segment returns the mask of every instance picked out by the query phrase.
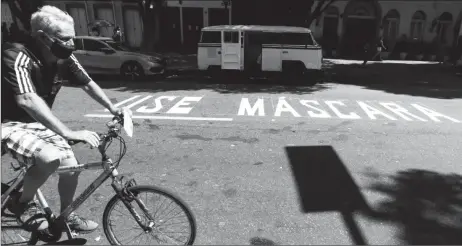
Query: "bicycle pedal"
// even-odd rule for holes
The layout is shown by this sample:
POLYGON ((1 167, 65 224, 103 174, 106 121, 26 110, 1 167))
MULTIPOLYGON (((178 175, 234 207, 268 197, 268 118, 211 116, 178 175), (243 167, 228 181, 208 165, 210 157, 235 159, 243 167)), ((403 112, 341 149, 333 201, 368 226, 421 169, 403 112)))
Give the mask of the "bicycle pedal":
POLYGON ((132 187, 137 185, 137 184, 134 178, 131 179, 125 183, 125 187, 127 188, 132 187))

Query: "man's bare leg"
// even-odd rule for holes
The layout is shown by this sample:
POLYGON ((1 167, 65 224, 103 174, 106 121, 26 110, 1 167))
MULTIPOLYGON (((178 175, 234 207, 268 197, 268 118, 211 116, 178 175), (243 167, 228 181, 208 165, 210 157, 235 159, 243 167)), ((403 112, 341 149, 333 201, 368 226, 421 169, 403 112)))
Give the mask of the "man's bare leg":
POLYGON ((29 169, 24 178, 23 191, 21 196, 18 201, 21 203, 27 203, 32 201, 37 191, 46 181, 55 170, 59 167, 60 163, 60 155, 59 151, 55 148, 51 147, 44 147, 35 157, 35 164, 29 169))
MULTIPOLYGON (((80 172, 73 172, 71 173, 64 173, 60 174, 58 186, 58 191, 60 196, 61 208, 61 212, 63 212, 72 202, 73 201, 76 190, 78 183, 78 177, 80 172)), ((77 159, 73 158, 68 158, 70 159, 63 160, 61 164, 61 166, 74 166, 78 165, 77 159)))
MULTIPOLYGON (((78 183, 78 179, 80 172, 71 172, 69 173, 64 173, 60 174, 58 186, 58 191, 60 196, 61 206, 61 212, 63 212, 73 201, 78 183)), ((98 226, 96 222, 89 220, 83 218, 73 213, 67 218, 67 223, 72 230, 78 231, 82 233, 94 231, 98 226)), ((74 166, 78 165, 78 161, 74 158, 69 158, 61 162, 61 166, 74 166)))

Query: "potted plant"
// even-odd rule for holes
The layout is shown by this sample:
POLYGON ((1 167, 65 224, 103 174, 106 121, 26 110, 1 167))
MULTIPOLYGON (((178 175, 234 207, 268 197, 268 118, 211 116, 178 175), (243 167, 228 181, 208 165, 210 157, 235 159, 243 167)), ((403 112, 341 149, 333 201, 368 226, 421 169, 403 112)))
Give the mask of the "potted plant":
POLYGON ((425 50, 424 52, 426 56, 426 60, 429 61, 434 61, 436 60, 436 56, 437 44, 434 42, 430 42, 425 44, 425 50))
POLYGON ((391 53, 393 52, 391 52, 393 49, 394 48, 390 46, 392 45, 385 44, 386 49, 387 47, 386 51, 385 49, 382 49, 381 56, 382 59, 387 59, 389 58, 391 53))
POLYGON ((450 59, 450 54, 454 53, 453 52, 453 48, 450 46, 446 46, 444 50, 443 58, 443 62, 445 62, 445 63, 449 61, 450 59))
POLYGON ((423 41, 421 41, 416 44, 416 60, 421 61, 423 60, 424 54, 424 45, 423 41))
POLYGON ((399 59, 401 60, 405 60, 407 56, 408 52, 408 42, 407 44, 406 40, 402 39, 403 40, 398 41, 396 45, 395 50, 399 55, 399 59))

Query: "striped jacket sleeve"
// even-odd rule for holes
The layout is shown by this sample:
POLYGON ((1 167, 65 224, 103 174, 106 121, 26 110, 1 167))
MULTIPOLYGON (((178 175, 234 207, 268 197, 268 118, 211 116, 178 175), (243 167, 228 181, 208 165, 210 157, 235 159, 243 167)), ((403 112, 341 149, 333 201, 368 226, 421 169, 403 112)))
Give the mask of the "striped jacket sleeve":
POLYGON ((30 57, 24 52, 20 50, 16 49, 7 49, 2 51, 2 83, 10 87, 16 95, 28 93, 35 93, 36 89, 32 81, 31 74, 32 66, 32 62, 30 57))
POLYGON ((91 77, 88 74, 79 62, 76 57, 72 54, 70 58, 68 59, 67 63, 68 69, 67 74, 68 78, 72 84, 81 85, 85 85, 92 81, 91 77))

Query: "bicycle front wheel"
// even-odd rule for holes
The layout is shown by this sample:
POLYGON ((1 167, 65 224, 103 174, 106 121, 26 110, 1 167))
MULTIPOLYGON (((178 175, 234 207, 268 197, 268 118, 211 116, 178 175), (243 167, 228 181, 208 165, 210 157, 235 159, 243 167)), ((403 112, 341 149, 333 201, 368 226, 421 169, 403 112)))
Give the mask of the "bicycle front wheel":
POLYGON ((182 200, 166 190, 153 186, 132 186, 127 190, 146 207, 146 211, 142 209, 137 201, 131 197, 120 196, 116 195, 110 200, 105 209, 103 216, 103 226, 105 234, 109 242, 113 245, 151 245, 155 244, 182 245, 192 245, 195 239, 196 231, 196 224, 194 216, 186 204, 182 200), (140 218, 145 229, 141 228, 140 226, 123 202, 122 199, 129 202, 131 206, 140 218))

